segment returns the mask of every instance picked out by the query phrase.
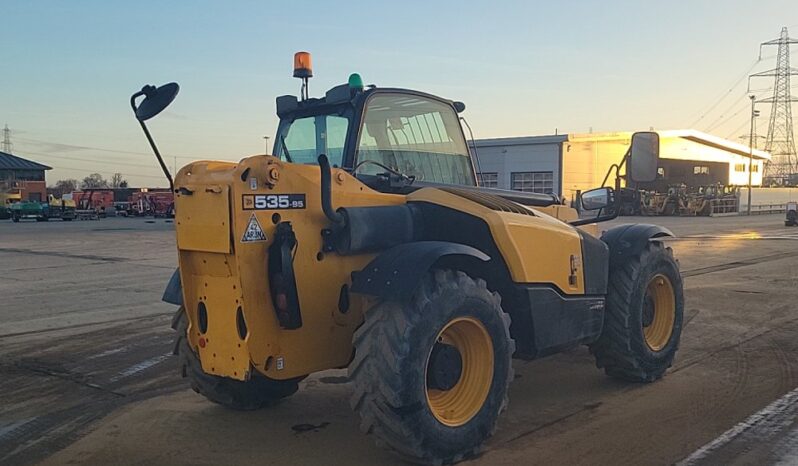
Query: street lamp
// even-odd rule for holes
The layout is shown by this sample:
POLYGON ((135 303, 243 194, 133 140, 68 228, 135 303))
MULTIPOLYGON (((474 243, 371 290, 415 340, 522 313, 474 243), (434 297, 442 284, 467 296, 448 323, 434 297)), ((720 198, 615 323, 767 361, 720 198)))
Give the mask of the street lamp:
POLYGON ((265 139, 265 143, 266 149, 265 154, 269 154, 270 149, 269 148, 269 142, 270 136, 263 136, 264 141, 265 139))
POLYGON ((751 101, 751 122, 750 126, 749 149, 750 151, 749 156, 748 179, 748 196, 747 215, 751 216, 752 192, 752 178, 753 156, 754 123, 755 122, 755 118, 759 116, 759 111, 755 109, 755 95, 750 95, 749 97, 751 101))

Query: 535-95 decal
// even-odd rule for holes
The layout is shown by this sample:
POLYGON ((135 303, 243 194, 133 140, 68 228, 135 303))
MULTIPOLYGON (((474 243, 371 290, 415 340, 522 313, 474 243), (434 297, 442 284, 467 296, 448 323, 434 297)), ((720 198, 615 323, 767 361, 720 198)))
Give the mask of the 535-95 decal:
POLYGON ((244 194, 242 197, 243 210, 269 210, 292 209, 306 209, 306 199, 305 194, 244 194))

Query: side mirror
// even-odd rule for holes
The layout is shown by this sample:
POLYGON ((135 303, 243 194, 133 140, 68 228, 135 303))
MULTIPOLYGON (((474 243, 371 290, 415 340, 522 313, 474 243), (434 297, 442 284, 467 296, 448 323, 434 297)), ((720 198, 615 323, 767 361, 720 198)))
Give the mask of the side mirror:
POLYGON ((140 121, 145 121, 155 116, 164 110, 175 98, 179 90, 179 85, 173 82, 161 86, 157 88, 151 85, 145 86, 142 90, 131 97, 131 105, 134 109, 136 118, 140 121), (137 107, 134 100, 141 95, 145 96, 144 100, 137 107))
POLYGON ((583 192, 580 198, 582 209, 590 211, 602 209, 606 209, 614 205, 614 193, 612 188, 604 187, 583 192))
POLYGON ((657 175, 659 152, 659 135, 655 132, 637 132, 632 135, 629 159, 627 162, 627 171, 628 179, 637 182, 651 182, 656 180, 657 175))

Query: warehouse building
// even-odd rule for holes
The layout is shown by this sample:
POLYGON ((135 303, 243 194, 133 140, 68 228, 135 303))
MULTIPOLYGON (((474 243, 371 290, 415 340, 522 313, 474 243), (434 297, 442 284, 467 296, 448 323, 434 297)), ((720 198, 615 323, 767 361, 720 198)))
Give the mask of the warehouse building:
MULTIPOLYGON (((475 141, 478 156, 481 185, 522 191, 556 194, 572 201, 578 192, 601 186, 610 166, 620 162, 631 141, 631 132, 572 134, 485 139, 475 141)), ((659 179, 649 186, 639 186, 646 189, 667 190, 667 185, 684 184, 691 186, 704 186, 716 184, 747 186, 750 147, 694 130, 658 131, 660 138, 659 179)), ((771 159, 767 152, 753 149, 751 177, 753 186, 762 186, 763 163, 771 159)))
POLYGON ((51 167, 10 154, 4 152, 0 152, 0 194, 3 194, 10 199, 21 200, 43 201, 47 199, 47 194, 45 176, 45 171, 51 169, 51 167))

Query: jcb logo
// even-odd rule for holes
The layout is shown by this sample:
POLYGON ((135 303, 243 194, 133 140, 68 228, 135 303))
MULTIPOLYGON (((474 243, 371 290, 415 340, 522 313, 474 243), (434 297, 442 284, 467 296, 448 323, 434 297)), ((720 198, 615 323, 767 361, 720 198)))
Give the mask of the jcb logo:
POLYGON ((242 196, 242 206, 244 210, 269 210, 292 209, 304 209, 306 205, 304 194, 282 194, 260 195, 246 194, 242 196))

